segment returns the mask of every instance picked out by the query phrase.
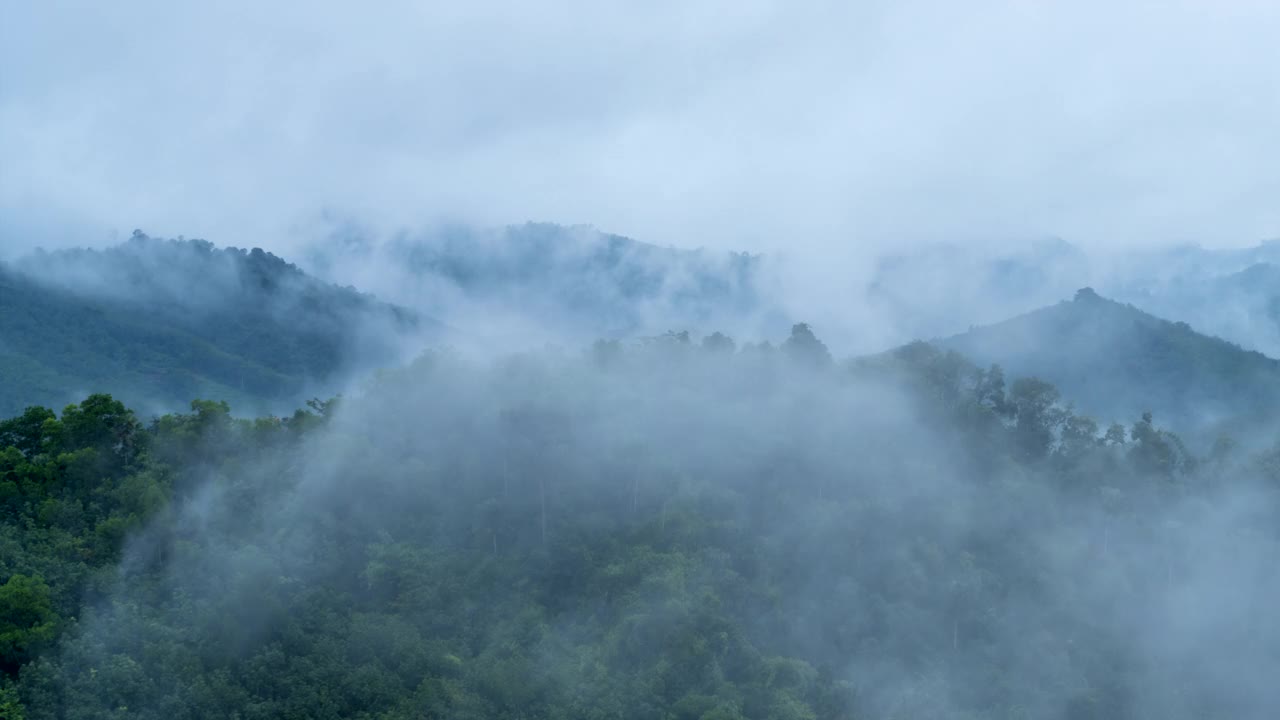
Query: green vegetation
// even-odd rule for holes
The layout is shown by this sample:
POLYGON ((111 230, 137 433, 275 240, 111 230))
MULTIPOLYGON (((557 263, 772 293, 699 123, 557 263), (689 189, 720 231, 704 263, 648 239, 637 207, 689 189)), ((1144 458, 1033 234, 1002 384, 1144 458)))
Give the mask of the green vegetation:
POLYGON ((147 411, 180 409, 193 397, 216 398, 259 413, 295 404, 305 392, 340 382, 353 372, 396 362, 400 342, 433 328, 430 322, 356 292, 316 281, 279 258, 259 250, 217 249, 203 241, 157 240, 137 232, 128 243, 104 251, 79 250, 31 255, 10 268, 0 264, 0 403, 0 415, 12 415, 31 405, 59 406, 92 390, 109 392, 147 411))
POLYGON ((1220 339, 1199 334, 1185 323, 1165 321, 1127 305, 1106 300, 1086 287, 1074 299, 938 342, 983 364, 998 362, 1014 374, 1034 374, 1053 383, 1083 411, 1106 420, 1127 418, 1146 410, 1181 431, 1212 437, 1218 432, 1245 434, 1260 423, 1276 421, 1280 399, 1280 362, 1220 339))
POLYGON ((287 418, 235 419, 226 403, 203 400, 144 425, 116 399, 96 394, 58 414, 35 406, 0 425, 0 716, 31 718, 640 718, 690 720, 921 717, 1006 718, 1251 717, 1266 692, 1220 681, 1212 669, 1227 656, 1200 640, 1248 628, 1230 663, 1272 669, 1267 603, 1199 623, 1186 646, 1151 647, 1162 613, 1183 633, 1190 626, 1164 598, 1246 578, 1258 598, 1276 577, 1277 525, 1258 520, 1233 525, 1212 512, 1223 494, 1254 477, 1274 483, 1275 454, 1235 458, 1227 445, 1200 459, 1147 417, 1105 429, 1063 407, 1053 385, 1030 378, 1012 380, 924 343, 841 366, 805 325, 777 349, 674 334, 633 346, 602 342, 582 358, 522 356, 480 366, 438 352, 380 377, 361 398, 313 403, 287 418))

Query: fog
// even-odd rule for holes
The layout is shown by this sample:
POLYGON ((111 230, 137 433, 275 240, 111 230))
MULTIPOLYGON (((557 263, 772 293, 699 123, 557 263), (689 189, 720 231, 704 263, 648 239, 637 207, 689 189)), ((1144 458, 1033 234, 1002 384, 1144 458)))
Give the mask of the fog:
MULTIPOLYGON (((1275 127, 1280 107, 1271 79, 1279 68, 1270 47, 1280 16, 1270 3, 982 3, 731 3, 702 1, 628 7, 568 2, 530 9, 518 3, 385 3, 358 10, 331 3, 180 7, 147 2, 14 4, 0 26, 0 260, 40 247, 102 246, 125 240, 136 227, 158 237, 201 237, 221 246, 261 247, 309 270, 306 253, 339 227, 357 226, 377 244, 454 225, 482 231, 532 220, 589 226, 658 246, 765 254, 777 270, 772 296, 787 318, 814 321, 842 351, 872 352, 915 337, 949 334, 1065 297, 1088 280, 1016 303, 939 295, 929 274, 916 282, 912 313, 895 313, 867 293, 882 257, 943 242, 998 255, 1056 236, 1084 250, 1099 264, 1135 248, 1190 242, 1236 248, 1278 235, 1275 127), (942 304, 956 311, 924 323, 942 304)), ((356 273, 365 292, 387 292, 375 268, 356 273)))
POLYGON ((238 1, 198 7, 161 3, 10 3, 0 11, 0 411, 0 499, 0 718, 302 717, 710 720, 896 718, 1270 718, 1279 704, 1280 628, 1269 608, 1280 589, 1280 449, 1275 394, 1280 353, 1280 227, 1278 7, 1270 3, 804 2, 513 3, 252 4, 238 1))
MULTIPOLYGON (((797 709, 827 694, 825 717, 1266 718, 1279 700, 1273 682, 1280 631, 1266 609, 1275 592, 1276 494, 1242 464, 1219 465, 1190 474, 1146 475, 1140 459, 1150 448, 1135 429, 1130 445, 1078 445, 1064 432, 1045 462, 1014 459, 1029 418, 1021 409, 1007 439, 989 405, 968 405, 976 378, 966 371, 946 381, 946 359, 928 355, 853 371, 824 364, 820 348, 793 339, 777 351, 725 351, 669 339, 661 343, 567 354, 539 353, 479 364, 437 352, 356 392, 304 443, 235 452, 249 430, 206 415, 202 445, 188 445, 172 508, 129 542, 117 578, 105 584, 59 663, 38 675, 77 708, 127 707, 135 718, 231 707, 314 713, 326 703, 356 702, 363 711, 385 708, 387 682, 411 694, 419 673, 449 675, 488 704, 448 706, 460 717, 543 717, 566 704, 619 717, 665 717, 662 703, 682 699, 675 717, 815 717, 797 709), (340 663, 343 679, 317 696, 315 663, 340 663), (254 699, 225 694, 239 682, 254 699), (764 695, 736 694, 758 682, 764 695)), ((442 714, 441 696, 419 687, 403 717, 442 714)))
POLYGON ((367 228, 346 224, 333 226, 300 251, 300 261, 323 279, 374 291, 378 297, 427 315, 449 319, 451 347, 487 355, 541 347, 549 343, 572 347, 603 338, 639 338, 677 331, 709 334, 715 330, 755 338, 786 332, 793 309, 783 302, 782 266, 772 258, 731 251, 661 247, 582 226, 529 223, 501 228, 434 226, 383 238, 367 228))
POLYGON ((570 1, 530 8, 520 3, 385 3, 358 9, 335 3, 228 3, 198 7, 146 2, 10 3, 0 33, 0 230, 5 248, 102 244, 140 227, 157 236, 184 235, 287 254, 328 211, 392 232, 441 221, 488 226, 539 220, 587 224, 661 245, 795 253, 816 276, 838 258, 841 275, 869 251, 925 240, 1018 242, 1047 234, 1101 246, 1191 241, 1238 246, 1277 234, 1276 126, 1280 113, 1272 41, 1280 27, 1280 12, 1271 2, 1163 3, 727 2, 700 0, 625 6, 570 1))

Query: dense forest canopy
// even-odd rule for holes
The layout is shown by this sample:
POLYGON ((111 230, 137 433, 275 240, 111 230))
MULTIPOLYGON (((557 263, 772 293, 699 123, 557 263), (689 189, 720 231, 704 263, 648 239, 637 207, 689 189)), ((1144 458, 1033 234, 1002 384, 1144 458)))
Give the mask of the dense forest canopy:
POLYGON ((368 295, 316 280, 280 258, 259 249, 218 248, 201 240, 161 240, 136 232, 128 242, 103 250, 70 250, 29 255, 0 270, 0 415, 14 415, 29 405, 59 406, 93 391, 109 391, 148 412, 182 409, 194 396, 234 402, 246 412, 280 411, 301 401, 307 392, 337 392, 353 374, 398 362, 424 341, 438 336, 441 326, 429 317, 381 302, 368 295))
POLYGON ((675 333, 639 342, 600 341, 583 353, 547 351, 480 362, 439 350, 378 376, 347 398, 314 402, 289 416, 238 420, 223 402, 195 401, 189 411, 145 421, 118 401, 95 394, 59 413, 35 407, 0 423, 0 713, 24 718, 649 718, 665 720, 940 717, 969 718, 1265 718, 1276 708, 1280 629, 1269 606, 1278 584, 1277 452, 1244 453, 1226 441, 1199 455, 1145 414, 1108 427, 1072 412, 1055 387, 920 342, 874 358, 836 362, 812 329, 799 324, 778 346, 675 333))
POLYGON ((1280 2, 547 2, 76 3, 0 1, 0 720, 1275 720, 1280 717, 1280 179, 1280 2))

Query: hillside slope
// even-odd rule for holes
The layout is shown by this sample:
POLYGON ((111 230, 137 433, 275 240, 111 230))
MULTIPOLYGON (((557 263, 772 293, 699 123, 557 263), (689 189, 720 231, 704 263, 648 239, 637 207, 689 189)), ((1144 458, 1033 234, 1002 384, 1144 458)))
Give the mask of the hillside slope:
POLYGON ((205 241, 157 240, 137 232, 127 243, 103 251, 81 250, 34 254, 0 269, 0 413, 13 413, 30 404, 59 406, 86 392, 108 391, 145 409, 163 410, 183 407, 193 397, 230 400, 249 410, 267 411, 311 391, 333 390, 353 372, 398 361, 415 339, 431 335, 437 324, 353 290, 322 283, 279 258, 261 250, 217 249, 205 241))
POLYGON ((451 319, 471 329, 576 343, 604 337, 632 337, 685 329, 697 332, 723 330, 742 335, 775 334, 790 326, 772 304, 762 259, 748 254, 662 247, 582 226, 564 226, 548 223, 528 223, 489 230, 454 227, 401 235, 384 242, 373 241, 361 230, 344 228, 310 249, 306 259, 320 277, 361 287, 397 303, 433 314, 446 307, 451 319), (760 331, 771 320, 770 332, 760 331))
POLYGON ((1163 320, 1134 307, 1108 300, 1087 288, 1078 292, 1073 301, 1063 302, 998 323, 937 341, 940 346, 958 351, 981 364, 998 363, 1013 375, 1035 375, 1052 383, 1077 402, 1079 409, 1103 421, 1131 422, 1149 410, 1163 423, 1183 431, 1202 430, 1273 416, 1280 400, 1280 362, 1254 351, 1245 350, 1228 341, 1198 333, 1185 323, 1163 320))

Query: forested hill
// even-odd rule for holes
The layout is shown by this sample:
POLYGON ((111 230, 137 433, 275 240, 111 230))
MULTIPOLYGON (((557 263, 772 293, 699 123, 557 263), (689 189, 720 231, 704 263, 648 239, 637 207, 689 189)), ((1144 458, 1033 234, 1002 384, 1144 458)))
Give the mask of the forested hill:
POLYGON ((459 312, 477 310, 488 325, 508 318, 512 324, 536 327, 578 344, 599 338, 653 334, 676 328, 703 331, 741 329, 748 320, 774 320, 771 332, 784 332, 788 324, 770 303, 768 281, 762 258, 744 253, 681 249, 660 246, 582 226, 566 226, 549 223, 528 223, 493 229, 458 227, 405 234, 382 243, 371 242, 354 228, 337 233, 326 242, 313 246, 306 259, 323 275, 364 288, 372 288, 390 300, 420 309, 448 306, 459 312))
POLYGON ((349 374, 400 361, 403 352, 438 328, 436 322, 353 290, 318 281, 282 259, 261 250, 219 249, 206 241, 153 239, 137 231, 129 241, 110 249, 37 252, 0 269, 0 414, 12 414, 29 405, 61 406, 90 391, 109 391, 145 411, 182 408, 195 396, 236 402, 247 411, 266 411, 285 403, 296 403, 301 393, 330 391, 349 374))
POLYGON ((1162 423, 1186 432, 1216 429, 1241 432, 1240 423, 1274 418, 1280 403, 1280 362, 1227 341, 1198 333, 1185 323, 1164 320, 1127 305, 1108 300, 1087 288, 1079 291, 1074 299, 938 341, 939 346, 953 349, 981 364, 998 363, 1013 375, 1034 375, 1053 383, 1080 409, 1102 421, 1127 421, 1148 410, 1162 423))
POLYGON ((1046 382, 1002 376, 922 343, 851 365, 837 364, 807 326, 780 345, 736 349, 724 335, 695 342, 682 333, 639 344, 602 343, 583 355, 529 354, 481 364, 441 352, 380 376, 363 393, 279 418, 235 419, 224 404, 205 402, 147 424, 110 396, 94 395, 58 414, 38 407, 0 423, 0 717, 30 720, 343 718, 485 720, 854 720, 890 718, 1129 720, 1270 719, 1280 700, 1280 630, 1270 601, 1280 589, 1279 454, 1194 456, 1148 420, 1105 430, 1059 405, 1046 382))
MULTIPOLYGON (((1214 273, 1214 268, 1225 266, 1225 260, 1215 263, 1208 258, 1204 263, 1187 270, 1167 282, 1135 287, 1128 294, 1132 302, 1159 315, 1181 319, 1207 332, 1273 356, 1280 356, 1280 264, 1273 262, 1258 262, 1236 269, 1228 264, 1225 271, 1214 273)), ((1268 257, 1260 252, 1227 257, 1268 257)), ((1274 254, 1277 248, 1275 242, 1261 247, 1274 254)))

